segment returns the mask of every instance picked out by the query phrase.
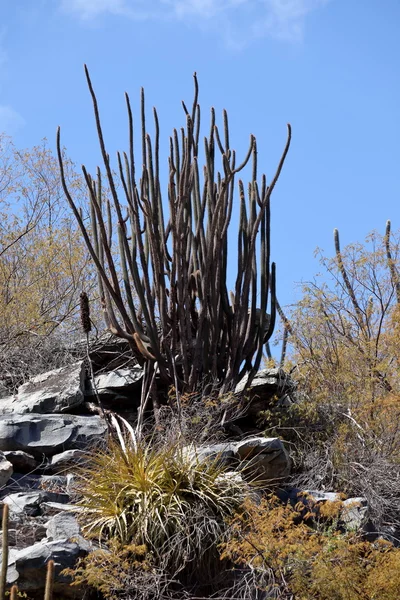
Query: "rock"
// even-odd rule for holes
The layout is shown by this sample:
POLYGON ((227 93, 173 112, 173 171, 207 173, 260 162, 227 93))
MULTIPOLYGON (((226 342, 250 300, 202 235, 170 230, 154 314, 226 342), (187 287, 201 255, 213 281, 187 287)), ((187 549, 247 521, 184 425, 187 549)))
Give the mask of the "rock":
POLYGON ((48 517, 57 515, 61 512, 66 512, 74 514, 81 512, 83 508, 76 505, 70 504, 62 504, 55 502, 43 502, 41 505, 42 514, 48 516, 48 517))
POLYGON ((7 584, 16 584, 21 592, 25 591, 30 595, 34 593, 43 592, 45 585, 47 562, 52 559, 55 563, 55 571, 54 598, 82 598, 82 591, 69 585, 71 581, 70 577, 60 574, 64 569, 74 567, 78 558, 87 555, 87 550, 80 545, 79 541, 73 542, 47 541, 47 539, 21 550, 10 550, 7 575, 7 584))
POLYGON ((238 458, 242 461, 248 462, 248 465, 243 464, 244 472, 250 479, 258 481, 258 483, 266 482, 286 478, 290 473, 290 458, 282 442, 279 438, 271 438, 255 437, 236 443, 235 451, 238 458))
POLYGON ((104 420, 98 416, 88 416, 36 414, 21 414, 17 420, 11 416, 5 415, 0 415, 0 450, 21 450, 29 453, 38 458, 42 458, 42 455, 50 456, 72 448, 84 449, 95 442, 104 442, 107 430, 107 426, 104 420))
POLYGON ((68 412, 83 403, 84 399, 84 393, 85 371, 84 362, 80 361, 72 365, 44 373, 33 378, 19 388, 16 400, 10 405, 11 411, 19 414, 28 413, 63 413, 68 412))
POLYGON ((193 446, 188 446, 182 450, 201 461, 218 459, 226 465, 237 465, 240 463, 241 472, 250 480, 257 480, 259 484, 264 481, 270 484, 274 480, 285 478, 290 474, 290 461, 289 456, 283 445, 282 441, 278 438, 265 438, 260 436, 250 438, 244 441, 210 445, 197 447, 193 446))
MULTIPOLYGON (((136 387, 143 377, 143 368, 136 364, 134 367, 128 369, 121 368, 106 372, 95 376, 95 382, 97 391, 100 395, 105 394, 127 392, 136 387)), ((86 395, 94 395, 95 393, 94 389, 90 388, 86 393, 86 395)))
POLYGON ((14 451, 5 451, 4 454, 9 462, 13 465, 14 470, 20 473, 25 473, 33 471, 38 467, 40 463, 31 455, 23 451, 16 450, 14 451))
POLYGON ((235 457, 234 448, 234 444, 224 443, 219 444, 213 444, 205 446, 196 447, 193 445, 182 448, 183 453, 201 462, 208 460, 212 461, 217 460, 224 464, 231 464, 235 457))
POLYGON ((0 415, 3 414, 11 414, 16 411, 16 407, 18 406, 17 396, 16 395, 12 395, 10 396, 6 396, 0 397, 0 415))
POLYGON ((341 519, 346 530, 350 531, 367 533, 373 531, 374 528, 370 520, 369 513, 369 508, 367 499, 363 497, 358 497, 354 498, 349 498, 343 502, 343 508, 341 514, 341 519))
POLYGON ((308 490, 300 491, 300 489, 298 493, 300 501, 302 498, 304 502, 307 503, 311 502, 316 504, 325 502, 329 501, 330 502, 341 501, 343 496, 339 493, 335 492, 330 492, 314 490, 308 490))
POLYGON ((64 513, 59 513, 53 516, 46 524, 46 533, 48 541, 59 540, 57 541, 68 540, 76 536, 81 535, 80 527, 74 514, 68 512, 64 513))
POLYGON ((67 503, 69 500, 69 496, 65 494, 47 491, 34 491, 29 493, 19 492, 7 495, 2 499, 3 503, 8 504, 10 509, 10 513, 16 515, 24 513, 31 516, 36 516, 41 514, 40 505, 44 502, 50 502, 67 503))
MULTIPOLYGON (((256 393, 258 395, 270 397, 280 391, 282 392, 288 385, 289 381, 289 377, 283 369, 279 368, 266 368, 259 371, 255 376, 250 387, 252 394, 256 393)), ((243 378, 237 385, 235 389, 235 393, 242 393, 246 387, 248 379, 248 373, 243 378)))
POLYGON ((12 464, 7 458, 3 452, 0 452, 0 487, 2 487, 6 485, 13 473, 13 466, 12 464))
POLYGON ((60 473, 65 472, 66 469, 74 465, 81 464, 84 462, 85 452, 81 450, 75 449, 71 449, 55 455, 51 457, 49 462, 46 466, 46 472, 56 473, 60 473))

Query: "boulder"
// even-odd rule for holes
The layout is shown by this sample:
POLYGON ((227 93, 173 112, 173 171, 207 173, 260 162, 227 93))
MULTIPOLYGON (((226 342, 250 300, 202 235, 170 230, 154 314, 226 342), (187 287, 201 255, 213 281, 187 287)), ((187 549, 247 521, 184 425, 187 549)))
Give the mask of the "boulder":
MULTIPOLYGON (((95 383, 97 392, 99 395, 122 394, 122 395, 127 393, 133 389, 137 388, 143 377, 143 367, 136 365, 131 368, 122 368, 109 371, 99 374, 95 376, 95 383)), ((95 395, 95 390, 89 383, 89 389, 86 391, 86 395, 95 395)))
POLYGON ((269 486, 275 480, 281 480, 290 474, 290 458, 282 442, 279 438, 266 438, 259 436, 238 442, 234 442, 195 447, 190 445, 182 450, 200 461, 213 460, 218 460, 227 465, 240 465, 240 470, 243 475, 250 480, 257 480, 259 485, 263 482, 268 482, 269 486))
POLYGON ((96 442, 100 443, 104 441, 107 431, 107 426, 104 420, 98 416, 52 415, 33 414, 20 414, 18 420, 8 415, 0 415, 0 451, 21 450, 41 459, 42 455, 51 456, 66 450, 74 448, 83 449, 96 442))
POLYGON ((13 466, 12 464, 7 458, 3 452, 0 452, 0 487, 2 487, 7 484, 10 478, 13 473, 13 466))
POLYGON ((370 512, 367 499, 363 497, 357 497, 353 498, 350 498, 344 501, 341 515, 341 519, 346 530, 356 532, 371 533, 376 528, 374 528, 370 518, 370 512))
POLYGON ((10 411, 8 412, 21 414, 28 413, 61 413, 68 412, 82 404, 84 400, 85 366, 83 360, 69 366, 63 367, 38 375, 19 387, 17 396, 9 406, 10 411))
POLYGON ((219 444, 209 444, 211 445, 197 447, 193 445, 189 446, 183 448, 182 452, 192 458, 202 462, 206 460, 214 461, 215 459, 224 464, 230 464, 235 460, 234 444, 226 443, 219 444))
POLYGON ((282 442, 279 438, 274 438, 252 437, 252 438, 236 443, 235 453, 239 460, 243 461, 244 472, 250 479, 255 480, 259 483, 266 482, 270 483, 274 480, 281 480, 289 476, 290 472, 290 458, 282 442))
MULTIPOLYGON (((293 385, 287 373, 281 368, 276 367, 274 368, 266 368, 259 371, 255 376, 251 384, 249 389, 252 395, 256 394, 263 397, 270 397, 279 392, 283 392, 290 384, 290 388, 293 385)), ((246 389, 248 378, 248 373, 243 378, 237 385, 235 389, 235 393, 241 393, 246 389)))
POLYGON ((48 540, 50 541, 59 540, 57 541, 68 540, 82 534, 81 533, 80 527, 74 514, 67 512, 59 513, 50 518, 46 525, 46 535, 48 540))
POLYGON ((33 456, 23 451, 19 450, 13 451, 5 451, 4 454, 7 459, 13 466, 14 470, 20 473, 25 473, 33 471, 41 464, 33 456))
POLYGON ((34 594, 43 593, 46 577, 46 565, 49 560, 54 560, 55 566, 55 580, 53 598, 82 598, 82 590, 70 586, 71 578, 61 572, 67 568, 73 568, 79 558, 87 554, 87 550, 80 545, 79 540, 73 542, 63 541, 49 541, 45 539, 35 544, 20 550, 10 549, 7 574, 7 581, 8 585, 16 584, 21 592, 27 592, 29 596, 34 594))
POLYGON ((78 464, 82 464, 84 461, 85 452, 81 450, 77 449, 71 449, 55 455, 50 458, 49 462, 46 466, 46 472, 55 473, 63 473, 67 468, 78 464))

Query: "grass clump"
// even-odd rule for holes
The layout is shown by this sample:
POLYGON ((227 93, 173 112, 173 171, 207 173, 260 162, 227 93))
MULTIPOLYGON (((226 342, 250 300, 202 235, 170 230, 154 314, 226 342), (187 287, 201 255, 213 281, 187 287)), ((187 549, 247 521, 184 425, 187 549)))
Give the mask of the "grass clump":
POLYGON ((218 544, 225 539, 228 518, 234 514, 248 493, 248 486, 237 474, 230 477, 220 460, 200 461, 193 452, 187 451, 176 443, 171 443, 166 447, 140 443, 136 447, 127 445, 124 452, 118 443, 111 442, 107 449, 93 454, 87 466, 79 473, 77 485, 82 512, 80 517, 83 531, 100 542, 100 548, 79 564, 76 576, 76 584, 86 583, 102 592, 106 598, 137 597, 150 598, 163 596, 159 588, 161 580, 165 588, 198 585, 212 580, 221 573, 218 544), (136 590, 134 596, 129 596, 129 589, 136 590), (110 573, 119 574, 111 578, 110 573))

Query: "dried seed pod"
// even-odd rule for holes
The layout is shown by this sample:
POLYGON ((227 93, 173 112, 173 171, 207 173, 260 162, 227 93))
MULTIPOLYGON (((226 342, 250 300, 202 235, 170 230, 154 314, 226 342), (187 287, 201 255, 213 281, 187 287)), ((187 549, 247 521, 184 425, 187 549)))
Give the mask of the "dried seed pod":
POLYGON ((80 295, 80 317, 83 331, 87 334, 91 331, 91 326, 90 311, 89 300, 87 295, 84 291, 80 295))

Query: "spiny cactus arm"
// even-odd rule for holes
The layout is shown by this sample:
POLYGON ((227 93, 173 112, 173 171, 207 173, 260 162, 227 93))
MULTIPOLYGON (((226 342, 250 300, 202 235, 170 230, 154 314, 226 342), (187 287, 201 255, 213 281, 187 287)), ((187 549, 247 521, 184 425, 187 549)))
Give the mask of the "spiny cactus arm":
MULTIPOLYGON (((270 267, 269 269, 270 261, 270 203, 268 200, 267 208, 263 216, 261 223, 261 245, 260 249, 261 259, 261 303, 260 307, 261 313, 260 325, 261 335, 263 335, 267 308, 269 283, 270 267)), ((257 200, 260 205, 260 196, 257 188, 257 200)), ((263 180, 263 187, 265 190, 265 185, 263 180)))
POLYGON ((7 583, 8 556, 9 552, 9 506, 7 503, 3 503, 2 508, 3 508, 2 513, 2 560, 0 576, 0 600, 5 600, 6 587, 7 583))
POLYGON ((55 572, 55 565, 54 560, 50 559, 47 564, 46 576, 46 580, 44 596, 44 600, 52 600, 53 596, 53 592, 55 572))
MULTIPOLYGON (((89 89, 92 99, 93 106, 98 137, 101 151, 114 204, 117 212, 118 221, 123 228, 123 218, 120 204, 114 180, 111 169, 108 155, 106 151, 102 130, 97 100, 92 84, 88 70, 85 64, 85 73, 89 89)), ((155 337, 154 324, 151 319, 145 303, 143 307, 144 316, 149 329, 148 333, 156 350, 157 343, 155 337)), ((142 99, 141 103, 142 111, 142 147, 144 154, 143 161, 146 166, 145 135, 145 119, 144 94, 142 89, 142 99)), ((125 235, 121 237, 124 246, 126 257, 130 256, 128 243, 125 235)), ((99 214, 95 205, 97 217, 99 221, 99 214)), ((108 248, 104 246, 106 254, 108 253, 108 248)), ((109 263, 112 277, 113 272, 109 263)), ((104 240, 102 235, 103 245, 104 245, 104 240)))
MULTIPOLYGON (((291 127, 289 123, 286 128, 288 129, 286 143, 283 152, 279 161, 278 166, 270 185, 266 189, 264 197, 261 200, 261 207, 249 233, 249 246, 247 258, 243 270, 244 270, 243 293, 247 295, 251 276, 250 260, 255 250, 255 245, 256 239, 261 222, 261 221, 266 210, 273 190, 278 180, 290 146, 291 138, 291 127)), ((256 168, 256 160, 253 164, 253 169, 256 168)))
POLYGON ((18 600, 18 595, 19 595, 18 591, 18 587, 15 585, 13 585, 10 591, 10 600, 18 600))
POLYGON ((275 327, 276 315, 276 274, 275 263, 272 263, 271 267, 270 288, 270 298, 271 302, 269 327, 264 336, 262 330, 260 333, 261 339, 258 340, 258 346, 256 356, 251 370, 249 373, 246 384, 246 388, 252 385, 251 384, 260 367, 263 351, 263 345, 267 344, 273 333, 275 327))
POLYGON ((91 80, 87 66, 85 63, 84 69, 87 82, 92 100, 93 107, 97 132, 98 137, 100 146, 101 153, 106 171, 107 177, 110 187, 111 194, 113 199, 114 203, 118 202, 118 197, 114 180, 112 172, 110 165, 109 156, 106 150, 102 129, 101 124, 99 111, 98 106, 97 98, 93 88, 91 80))
POLYGON ((356 297, 353 286, 352 286, 350 281, 345 267, 343 261, 340 246, 339 231, 335 227, 334 232, 334 240, 337 263, 350 299, 354 309, 358 324, 362 333, 367 336, 367 330, 365 320, 365 315, 361 309, 356 297))
MULTIPOLYGON (((123 304, 120 300, 121 294, 118 277, 116 271, 115 265, 110 246, 110 233, 106 228, 103 217, 102 209, 98 202, 92 180, 85 167, 82 165, 82 170, 89 192, 91 205, 93 206, 96 220, 100 235, 100 244, 104 252, 111 277, 112 285, 108 278, 102 264, 100 271, 103 280, 106 285, 105 278, 113 292, 112 294, 110 288, 109 291, 114 300, 118 299, 116 303, 123 304)), ((110 216, 107 217, 110 221, 110 216)))
MULTIPOLYGON (((104 256, 103 247, 99 239, 97 222, 95 210, 93 203, 90 200, 90 195, 89 193, 90 214, 91 226, 92 228, 93 244, 95 252, 104 270, 104 256)), ((94 189, 100 207, 102 203, 102 194, 101 175, 100 170, 98 167, 97 179, 97 183, 94 189)), ((98 286, 99 291, 101 299, 104 295, 104 289, 103 280, 101 275, 98 269, 96 269, 97 272, 98 286)))
POLYGON ((391 226, 391 222, 389 219, 386 224, 385 241, 386 254, 387 258, 387 262, 391 277, 392 283, 395 289, 396 293, 397 304, 400 304, 400 281, 399 274, 395 265, 395 261, 393 260, 390 245, 391 226))

